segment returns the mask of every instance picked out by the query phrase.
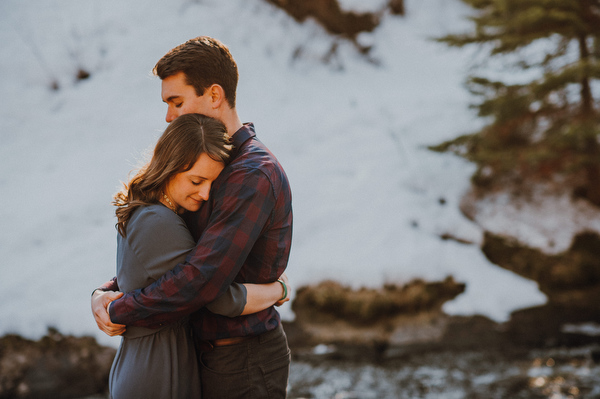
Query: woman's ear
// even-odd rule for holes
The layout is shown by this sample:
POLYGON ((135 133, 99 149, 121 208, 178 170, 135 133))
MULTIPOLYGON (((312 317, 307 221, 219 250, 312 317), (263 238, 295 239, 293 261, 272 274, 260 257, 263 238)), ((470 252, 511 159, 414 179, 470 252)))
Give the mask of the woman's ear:
POLYGON ((213 109, 217 109, 221 107, 222 104, 226 103, 225 95, 224 90, 221 85, 216 84, 212 84, 207 90, 211 103, 213 109))

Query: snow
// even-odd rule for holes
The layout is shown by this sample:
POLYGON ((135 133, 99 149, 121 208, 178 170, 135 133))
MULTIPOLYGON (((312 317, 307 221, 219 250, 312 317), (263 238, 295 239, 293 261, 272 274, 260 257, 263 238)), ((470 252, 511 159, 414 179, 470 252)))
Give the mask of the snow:
MULTIPOLYGON (((467 107, 471 99, 462 85, 469 66, 470 50, 449 49, 428 39, 464 27, 465 7, 456 0, 409 0, 406 19, 383 14, 381 25, 372 33, 360 35, 359 42, 373 45, 373 63, 360 56, 352 44, 331 38, 312 20, 299 24, 274 7, 260 0, 177 0, 149 5, 141 1, 82 1, 5 0, 0 3, 0 89, 5 100, 0 110, 1 267, 0 294, 0 334, 12 332, 36 338, 52 325, 64 333, 93 335, 105 344, 117 346, 120 339, 107 337, 97 329, 89 308, 89 293, 115 274, 116 229, 111 199, 131 169, 140 164, 166 125, 159 81, 149 73, 157 60, 172 47, 198 35, 211 35, 228 44, 239 66, 238 110, 243 121, 254 121, 259 138, 278 156, 290 178, 294 197, 295 227, 288 273, 294 288, 331 278, 355 287, 408 282, 413 279, 441 280, 450 275, 467 285, 466 292, 444 306, 448 314, 481 314, 500 322, 507 320, 512 310, 543 304, 547 300, 534 283, 488 262, 480 251, 483 228, 498 232, 509 229, 498 215, 473 223, 460 214, 458 205, 475 167, 458 157, 430 152, 425 147, 476 129, 481 124, 467 107), (80 67, 91 73, 89 80, 74 79, 80 67), (339 44, 329 63, 323 63, 335 42, 339 44), (470 244, 439 238, 446 233, 470 244)), ((382 1, 347 1, 345 8, 360 4, 361 11, 380 10, 382 1)), ((288 303, 281 308, 283 318, 294 318, 288 303)), ((538 235, 553 235, 549 226, 538 235)), ((530 236, 523 230, 523 242, 530 236)))
POLYGON ((575 235, 586 232, 600 232, 600 220, 597 209, 587 201, 580 199, 573 199, 568 193, 556 194, 549 194, 549 188, 541 185, 536 187, 529 195, 533 200, 526 200, 507 193, 497 193, 489 195, 477 204, 475 212, 480 226, 487 231, 502 235, 508 235, 516 241, 551 255, 559 254, 569 249, 575 235))
POLYGON ((572 324, 565 324, 561 329, 562 332, 567 333, 578 334, 582 334, 592 336, 600 336, 600 325, 594 323, 588 322, 590 323, 572 324))

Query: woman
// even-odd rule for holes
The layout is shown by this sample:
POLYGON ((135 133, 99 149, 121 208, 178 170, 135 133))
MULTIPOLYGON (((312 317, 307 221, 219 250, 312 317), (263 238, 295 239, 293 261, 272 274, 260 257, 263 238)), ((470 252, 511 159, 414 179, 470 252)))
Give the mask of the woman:
MULTIPOLYGON (((173 121, 159 139, 150 162, 132 178, 122 191, 115 195, 118 236, 117 261, 117 280, 121 291, 126 292, 147 286, 182 261, 196 245, 180 214, 186 211, 197 211, 209 195, 211 184, 216 179, 228 160, 230 147, 225 127, 220 121, 198 114, 186 114, 173 121)), ((109 385, 112 398, 189 398, 200 397, 200 381, 195 351, 187 318, 156 330, 139 327, 127 327, 110 372, 109 385)), ((225 294, 206 307, 213 312, 231 317, 258 312, 278 302, 287 302, 287 288, 282 280, 268 284, 260 285, 234 283, 225 294)))

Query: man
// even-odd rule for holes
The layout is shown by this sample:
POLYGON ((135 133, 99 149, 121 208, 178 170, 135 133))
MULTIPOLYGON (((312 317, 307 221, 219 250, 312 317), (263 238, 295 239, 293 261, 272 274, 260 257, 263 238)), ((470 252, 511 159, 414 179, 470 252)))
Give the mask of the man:
POLYGON ((186 263, 174 265, 174 269, 148 287, 125 294, 119 293, 117 282, 113 279, 94 292, 92 298, 92 309, 100 329, 110 335, 121 334, 127 325, 156 328, 191 314, 191 321, 198 346, 204 398, 248 398, 285 397, 290 360, 290 353, 277 310, 272 307, 251 315, 229 318, 210 313, 202 307, 223 293, 232 282, 268 283, 276 280, 286 268, 291 244, 292 226, 291 190, 285 173, 275 157, 256 137, 253 124, 242 124, 236 110, 237 66, 226 46, 210 37, 198 37, 172 49, 155 66, 154 73, 162 79, 162 99, 168 106, 166 121, 170 122, 179 116, 188 113, 201 113, 222 121, 230 134, 233 146, 232 161, 213 183, 209 199, 198 212, 188 215, 187 224, 197 241, 197 246, 188 257, 186 263))

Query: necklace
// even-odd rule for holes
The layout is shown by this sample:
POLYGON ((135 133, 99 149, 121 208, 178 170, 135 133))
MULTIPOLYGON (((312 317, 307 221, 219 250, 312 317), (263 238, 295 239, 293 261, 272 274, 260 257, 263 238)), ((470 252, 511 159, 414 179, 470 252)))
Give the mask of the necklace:
POLYGON ((176 208, 171 201, 167 195, 163 192, 163 197, 168 204, 170 209, 177 213, 176 208))

